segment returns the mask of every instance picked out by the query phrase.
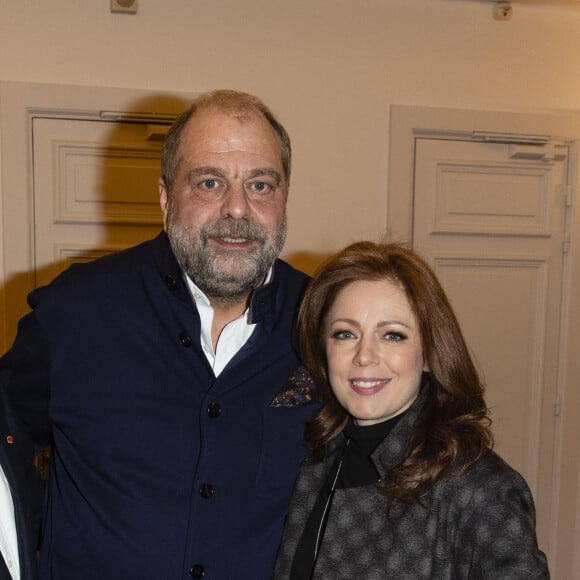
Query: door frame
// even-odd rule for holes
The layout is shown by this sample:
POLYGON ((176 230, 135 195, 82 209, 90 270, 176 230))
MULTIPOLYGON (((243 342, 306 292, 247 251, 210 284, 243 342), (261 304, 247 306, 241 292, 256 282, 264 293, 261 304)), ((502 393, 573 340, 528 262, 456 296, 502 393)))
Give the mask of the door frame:
POLYGON ((51 84, 10 81, 0 81, 0 353, 4 352, 11 344, 16 332, 16 322, 28 309, 25 302, 26 295, 34 286, 34 193, 32 157, 32 120, 36 117, 53 117, 69 119, 111 119, 118 113, 133 113, 135 120, 167 118, 173 117, 183 111, 195 97, 195 93, 165 93, 150 90, 51 84))
POLYGON ((387 213, 386 222, 390 237, 395 240, 408 241, 412 239, 415 140, 420 137, 465 139, 470 140, 474 132, 504 133, 520 135, 544 136, 568 143, 570 156, 568 166, 569 202, 571 206, 567 214, 567 229, 570 240, 569 250, 564 261, 559 364, 560 371, 557 384, 556 425, 551 503, 547 552, 553 578, 571 578, 580 573, 580 554, 575 553, 575 538, 580 537, 580 446, 576 445, 580 437, 580 429, 577 425, 577 411, 580 407, 580 389, 574 387, 580 384, 580 357, 577 352, 580 340, 580 207, 576 200, 580 185, 580 115, 568 112, 532 112, 484 111, 398 105, 391 105, 390 112, 387 213))

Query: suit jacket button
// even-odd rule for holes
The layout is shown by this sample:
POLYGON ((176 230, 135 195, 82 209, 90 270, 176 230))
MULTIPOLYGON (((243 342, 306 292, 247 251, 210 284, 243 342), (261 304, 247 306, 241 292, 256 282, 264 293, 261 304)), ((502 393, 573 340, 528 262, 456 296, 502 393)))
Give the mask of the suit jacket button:
POLYGON ((165 282, 168 288, 173 291, 177 290, 177 283, 176 279, 172 276, 168 274, 165 278, 165 282))
POLYGON ((199 564, 194 564, 190 569, 190 574, 193 579, 202 579, 205 575, 205 570, 203 566, 199 564))
POLYGON ((213 496, 214 492, 214 489, 212 485, 208 483, 203 483, 200 488, 199 492, 200 494, 204 499, 208 499, 213 496))
POLYGON ((207 412, 209 417, 212 418, 216 418, 220 416, 222 411, 221 405, 216 402, 212 402, 208 405, 207 412))
POLYGON ((192 341, 190 337, 185 333, 181 333, 179 338, 181 342, 184 347, 189 347, 192 345, 192 341))

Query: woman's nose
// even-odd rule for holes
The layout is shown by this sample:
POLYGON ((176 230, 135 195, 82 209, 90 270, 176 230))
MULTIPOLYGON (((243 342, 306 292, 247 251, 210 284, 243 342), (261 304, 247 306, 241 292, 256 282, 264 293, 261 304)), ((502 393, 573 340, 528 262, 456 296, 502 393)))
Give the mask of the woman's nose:
POLYGON ((377 346, 373 340, 369 339, 362 339, 359 343, 352 362, 357 366, 365 366, 378 364, 379 360, 379 354, 378 356, 377 346))

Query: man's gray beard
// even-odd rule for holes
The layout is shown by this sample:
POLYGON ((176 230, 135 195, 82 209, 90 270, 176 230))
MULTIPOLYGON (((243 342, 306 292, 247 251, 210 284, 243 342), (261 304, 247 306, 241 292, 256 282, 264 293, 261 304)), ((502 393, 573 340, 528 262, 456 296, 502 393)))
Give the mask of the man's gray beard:
POLYGON ((223 218, 203 226, 198 232, 183 224, 171 213, 168 217, 167 232, 172 249, 182 269, 197 286, 210 298, 214 298, 227 303, 234 303, 246 298, 256 288, 261 285, 270 267, 279 255, 285 242, 287 225, 286 216, 272 239, 262 226, 246 220, 235 220, 231 218, 223 218), (246 251, 221 249, 214 244, 208 247, 207 242, 211 237, 218 238, 228 237, 241 238, 257 242, 258 246, 246 251))

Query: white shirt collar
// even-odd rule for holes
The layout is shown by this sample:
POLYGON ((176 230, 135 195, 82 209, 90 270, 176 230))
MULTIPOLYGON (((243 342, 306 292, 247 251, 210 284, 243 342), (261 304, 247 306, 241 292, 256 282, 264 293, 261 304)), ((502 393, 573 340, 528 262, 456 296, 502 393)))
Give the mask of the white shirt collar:
MULTIPOLYGON (((256 325, 249 322, 249 307, 240 316, 225 326, 218 340, 216 352, 212 348, 211 331, 214 311, 209 299, 201 289, 184 272, 184 277, 199 314, 201 323, 200 341, 202 349, 216 376, 217 377, 252 335, 256 325)), ((266 276, 264 285, 271 280, 274 268, 270 267, 266 276)))

